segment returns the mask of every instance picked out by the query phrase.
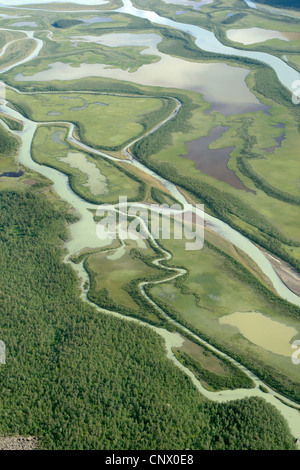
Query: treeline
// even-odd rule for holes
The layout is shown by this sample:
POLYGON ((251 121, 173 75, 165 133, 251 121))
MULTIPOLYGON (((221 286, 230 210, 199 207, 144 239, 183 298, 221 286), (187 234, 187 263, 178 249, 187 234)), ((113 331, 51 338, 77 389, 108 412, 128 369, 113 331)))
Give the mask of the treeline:
POLYGON ((207 402, 192 385, 190 380, 165 357, 165 350, 161 338, 148 328, 100 313, 79 298, 78 279, 70 266, 62 263, 63 249, 57 247, 66 236, 66 221, 71 219, 63 209, 54 209, 41 193, 37 196, 30 192, 0 192, 0 264, 1 268, 0 289, 0 334, 7 347, 6 365, 0 365, 1 412, 0 417, 0 435, 39 435, 42 449, 117 449, 121 450, 160 449, 294 449, 294 441, 286 422, 275 408, 260 399, 254 398, 221 404, 207 402))
POLYGON ((293 117, 296 123, 298 123, 298 129, 300 133, 300 116, 299 109, 297 105, 293 104, 292 99, 291 92, 287 88, 283 87, 277 78, 275 71, 269 67, 265 66, 260 66, 255 74, 255 83, 253 89, 257 92, 283 106, 287 108, 289 112, 293 117))
POLYGON ((236 12, 238 13, 234 13, 230 16, 221 21, 221 24, 233 24, 237 21, 240 20, 246 16, 247 16, 247 14, 243 12, 236 12))
POLYGON ((249 389, 253 387, 253 383, 251 379, 247 376, 239 369, 232 366, 229 362, 225 365, 231 375, 220 375, 206 369, 197 361, 187 353, 179 350, 173 350, 174 354, 180 362, 192 371, 198 380, 206 382, 210 387, 214 391, 218 391, 226 389, 230 389, 245 388, 249 389))
POLYGON ((0 380, 1 398, 0 435, 39 435, 41 448, 48 449, 192 449, 294 449, 294 442, 286 422, 275 408, 256 398, 224 404, 207 403, 195 389, 188 378, 166 359, 163 344, 159 336, 147 328, 101 314, 80 299, 77 278, 70 266, 62 263, 63 250, 57 247, 66 235, 66 220, 70 219, 65 211, 56 209, 41 195, 37 196, 31 193, 1 192, 0 197, 0 263, 2 275, 0 281, 0 331, 7 350, 6 365, 0 365, 0 380))
POLYGON ((257 142, 256 137, 249 134, 249 129, 252 123, 253 119, 247 118, 241 118, 242 125, 237 131, 237 136, 243 139, 243 146, 240 151, 240 154, 237 158, 237 166, 241 173, 252 180, 257 188, 261 189, 263 191, 268 195, 284 202, 298 206, 300 203, 300 196, 296 196, 281 190, 270 184, 267 180, 256 173, 249 162, 249 159, 262 158, 262 156, 253 152, 253 145, 257 142))
POLYGON ((16 138, 11 134, 4 129, 0 124, 0 157, 2 155, 6 157, 13 155, 17 150, 18 146, 18 142, 16 138))
POLYGON ((22 131, 23 129, 23 124, 19 121, 17 121, 13 119, 6 116, 1 116, 1 120, 6 123, 9 128, 14 131, 22 131))
POLYGON ((254 0, 258 3, 264 4, 280 8, 289 8, 297 10, 300 9, 300 0, 254 0))
MULTIPOLYGON (((145 290, 151 299, 172 318, 184 326, 204 340, 238 361, 252 371, 266 383, 273 388, 294 401, 300 402, 300 392, 298 384, 271 366, 266 367, 265 363, 257 357, 253 357, 248 354, 243 354, 238 352, 233 348, 209 336, 202 330, 193 326, 188 322, 168 303, 152 293, 153 284, 145 285, 145 290)), ((218 256, 225 258, 231 276, 235 277, 240 281, 244 282, 256 291, 257 295, 260 296, 272 306, 273 311, 284 315, 299 318, 300 312, 300 308, 279 297, 262 283, 256 276, 234 258, 206 240, 205 243, 208 247, 216 252, 218 256)), ((180 277, 173 281, 176 287, 179 288, 182 295, 189 295, 194 294, 184 283, 188 276, 188 271, 185 275, 180 277)), ((195 297, 197 302, 197 293, 195 297)))
MULTIPOLYGON (((260 62, 257 60, 245 57, 240 57, 233 55, 212 52, 202 49, 196 45, 192 36, 185 32, 172 29, 160 28, 160 32, 165 39, 157 45, 158 49, 163 53, 197 61, 218 60, 227 62, 237 62, 244 65, 250 65, 260 66, 260 62)), ((214 26, 214 32, 217 36, 222 30, 214 26)))
MULTIPOLYGON (((171 135, 175 132, 185 132, 189 127, 189 121, 193 107, 191 100, 185 96, 185 100, 181 98, 182 106, 175 118, 168 122, 154 133, 137 142, 131 147, 131 151, 137 159, 163 177, 193 194, 197 201, 202 203, 216 216, 261 246, 277 255, 300 271, 300 262, 287 252, 283 245, 294 246, 298 244, 294 241, 289 239, 255 210, 235 196, 227 192, 220 190, 208 183, 197 178, 186 177, 178 173, 177 169, 172 164, 165 162, 161 162, 151 157, 167 146, 171 144, 171 135), (235 216, 258 230, 249 230, 236 221, 235 216)), ((281 199, 289 196, 273 187, 266 182, 264 186, 270 195, 281 199)), ((279 86, 274 93, 278 101, 285 104, 287 98, 285 90, 279 95, 279 86)), ((265 181, 261 179, 255 182, 262 188, 265 181)), ((263 73, 259 74, 259 79, 264 76, 264 72, 269 70, 264 68, 263 73)), ((245 144, 246 148, 251 144, 249 140, 245 144)), ((274 78, 273 74, 269 75, 274 78)))

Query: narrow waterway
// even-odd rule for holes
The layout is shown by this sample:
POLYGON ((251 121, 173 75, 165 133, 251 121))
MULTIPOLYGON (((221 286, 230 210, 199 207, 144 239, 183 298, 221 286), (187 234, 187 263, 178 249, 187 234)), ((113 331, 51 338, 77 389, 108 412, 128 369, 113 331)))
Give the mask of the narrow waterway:
MULTIPOLYGON (((7 104, 0 106, 0 111, 9 116, 16 118, 24 123, 24 131, 13 132, 23 140, 19 156, 20 163, 42 174, 54 182, 54 188, 58 195, 74 207, 80 217, 79 221, 71 225, 71 240, 65 245, 68 251, 67 262, 71 255, 77 253, 84 248, 106 247, 108 244, 107 240, 101 241, 96 235, 96 226, 90 209, 95 209, 97 206, 88 203, 75 194, 69 186, 67 176, 54 169, 35 163, 31 157, 31 144, 38 124, 26 119, 16 111, 9 108, 7 104)), ((265 385, 258 377, 246 368, 231 358, 202 340, 199 340, 212 350, 227 358, 246 373, 255 383, 255 389, 230 390, 219 392, 208 392, 191 372, 178 361, 172 352, 172 348, 181 346, 183 339, 178 333, 171 333, 166 330, 148 325, 164 339, 166 345, 168 357, 191 378, 194 384, 201 393, 208 398, 216 401, 223 402, 253 396, 259 396, 271 403, 282 413, 287 420, 295 438, 299 433, 300 425, 300 412, 287 405, 290 404, 299 408, 296 404, 267 387, 270 392, 266 394, 259 389, 259 385, 265 385)), ((140 288, 147 300, 174 324, 197 339, 199 338, 177 322, 173 320, 148 297, 144 290, 146 283, 141 283, 140 288)), ((83 288, 84 283, 88 280, 88 276, 82 265, 72 265, 81 279, 82 293, 82 298, 95 306, 94 304, 88 301, 86 292, 83 288)), ((181 203, 186 203, 185 199, 173 184, 158 177, 172 193, 174 197, 181 200, 181 203)), ((102 308, 96 307, 100 312, 113 315, 130 321, 134 321, 144 325, 145 323, 102 308)), ((165 259, 170 259, 172 255, 161 249, 163 256, 154 262, 158 265, 165 259)), ((184 274, 184 270, 168 268, 173 274, 169 278, 174 278, 184 274)), ((211 217, 211 222, 215 222, 215 228, 219 228, 219 221, 211 217)), ((93 150, 83 144, 83 150, 93 150)), ((72 138, 76 145, 80 146, 80 142, 72 138)), ((136 162, 137 166, 144 168, 140 163, 136 162)), ((73 124, 70 128, 70 135, 73 129, 73 124)), ((135 164, 134 158, 130 161, 135 164)), ((148 171, 154 176, 154 172, 148 171)), ((106 154, 98 152, 103 156, 106 154)), ((111 160, 113 157, 108 156, 111 160)))
MULTIPOLYGON (((0 111, 23 122, 24 130, 13 133, 20 137, 22 142, 19 154, 19 162, 24 165, 42 174, 53 181, 55 190, 60 197, 74 207, 80 217, 79 221, 71 225, 71 238, 66 246, 69 253, 68 257, 86 247, 101 247, 101 242, 96 235, 96 227, 91 210, 98 206, 86 202, 72 191, 69 185, 67 176, 54 169, 38 164, 31 159, 31 145, 38 124, 25 118, 18 112, 8 107, 8 103, 4 102, 0 107, 0 111)), ((287 420, 294 436, 298 438, 300 427, 300 413, 286 404, 292 404, 300 408, 291 401, 273 391, 268 386, 269 393, 263 393, 258 387, 263 384, 253 373, 230 358, 230 360, 243 370, 254 382, 257 387, 253 389, 216 392, 208 392, 188 369, 183 366, 175 357, 172 352, 172 347, 179 347, 183 341, 182 337, 177 333, 171 333, 163 329, 147 325, 164 338, 168 357, 189 376, 201 393, 208 398, 217 401, 227 401, 252 396, 259 396, 275 406, 287 420)), ((221 221, 197 209, 193 210, 204 217, 211 229, 225 238, 241 249, 250 256, 269 278, 279 295, 300 307, 300 298, 291 292, 282 282, 263 253, 249 240, 221 221)), ((160 177, 133 158, 128 150, 129 146, 124 150, 130 160, 128 164, 133 165, 151 175, 163 184, 180 203, 187 204, 186 200, 174 184, 160 177)), ((74 125, 69 123, 70 130, 69 139, 83 150, 88 150, 114 160, 119 160, 114 158, 80 143, 73 136, 74 125)), ((42 40, 36 39, 37 47, 30 55, 14 65, 19 65, 37 57, 43 45, 42 40)), ((74 266, 82 281, 82 285, 89 278, 82 265, 74 266)), ((125 317, 120 314, 96 307, 101 312, 111 314, 130 321, 134 321, 146 325, 141 321, 125 317)), ((147 283, 141 283, 140 287, 147 300, 155 306, 162 314, 167 316, 146 294, 144 288, 147 283)), ((163 256, 154 262, 158 264, 171 257, 170 253, 161 250, 163 256)), ((185 271, 172 268, 168 268, 172 273, 170 277, 176 277, 182 275, 185 271)), ((129 0, 124 0, 124 9, 133 8, 129 0)), ((190 332, 172 319, 168 318, 184 332, 190 332)), ((177 103, 177 109, 164 122, 174 117, 180 107, 180 103, 177 103)), ((143 12, 152 17, 152 21, 157 22, 157 15, 143 12)), ((131 13, 139 17, 140 10, 133 9, 131 13)), ((82 296, 87 303, 86 291, 82 288, 82 296)), ((223 353, 211 346, 207 345, 211 349, 226 357, 223 353)), ((34 33, 23 32, 30 37, 34 37, 34 33)), ((152 130, 153 132, 165 123, 161 123, 152 130)), ((289 78, 284 80, 288 82, 294 74, 288 74, 289 78)), ((178 23, 181 27, 188 28, 189 26, 178 23)), ((107 241, 103 241, 102 246, 107 246, 107 241)), ((172 21, 170 27, 178 24, 172 21)), ((14 66, 10 66, 4 70, 9 70, 14 66)), ((196 335, 192 334, 195 338, 199 339, 196 335)))
POLYGON ((140 18, 144 18, 155 24, 172 27, 190 34, 195 38, 195 43, 200 49, 215 53, 253 59, 264 63, 273 68, 282 84, 289 90, 293 92, 292 84, 295 80, 299 80, 300 74, 295 70, 287 65, 285 62, 270 54, 260 52, 246 51, 223 45, 215 36, 213 32, 209 31, 197 26, 177 22, 160 16, 155 12, 137 9, 132 4, 130 0, 123 0, 124 6, 116 11, 129 14, 140 18))

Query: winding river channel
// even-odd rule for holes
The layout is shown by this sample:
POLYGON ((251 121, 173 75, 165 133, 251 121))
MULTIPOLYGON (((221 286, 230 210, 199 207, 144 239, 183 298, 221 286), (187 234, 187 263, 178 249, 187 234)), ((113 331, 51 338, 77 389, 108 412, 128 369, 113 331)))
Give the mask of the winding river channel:
MULTIPOLYGON (((69 184, 67 176, 59 171, 34 162, 31 156, 31 145, 37 126, 44 123, 34 122, 24 117, 17 111, 10 108, 8 102, 2 101, 0 112, 23 122, 24 126, 22 131, 12 132, 21 139, 19 155, 19 162, 53 181, 55 191, 64 200, 75 208, 80 220, 70 226, 71 237, 66 246, 68 253, 65 259, 66 263, 72 255, 87 247, 92 248, 101 247, 101 242, 96 234, 96 226, 91 209, 95 210, 98 206, 87 202, 72 191, 69 184)), ((180 327, 183 333, 187 332, 195 338, 220 355, 227 358, 245 372, 254 382, 256 388, 211 392, 205 389, 189 369, 183 366, 174 356, 172 348, 181 346, 184 340, 178 333, 172 333, 164 329, 155 327, 139 320, 97 307, 99 312, 114 315, 127 321, 131 321, 146 325, 157 333, 164 339, 168 357, 189 376, 194 384, 201 393, 209 399, 221 402, 254 396, 262 397, 277 408, 287 420, 292 433, 296 437, 300 437, 300 406, 271 389, 249 370, 225 354, 210 345, 184 327, 173 320, 148 297, 144 288, 147 283, 140 283, 140 291, 146 297, 148 301, 173 323, 180 327), (263 384, 270 393, 265 393, 258 387, 263 384)), ((277 58, 269 54, 238 50, 222 45, 215 37, 213 33, 198 27, 173 21, 159 16, 155 13, 134 8, 129 0, 123 0, 124 6, 116 11, 144 18, 154 23, 176 28, 191 34, 196 38, 196 44, 202 49, 224 54, 250 58, 264 62, 273 68, 282 84, 291 91, 294 80, 299 80, 299 73, 277 58)), ((209 228, 229 241, 242 250, 251 258, 270 280, 279 295, 294 304, 300 306, 300 298, 288 289, 278 276, 266 256, 248 239, 220 220, 205 213, 199 209, 194 208, 195 213, 204 218, 209 228)), ((128 159, 128 164, 140 169, 160 181, 181 204, 187 204, 186 199, 174 184, 164 179, 136 160, 129 152, 129 147, 135 142, 131 142, 123 151, 128 159)), ((34 32, 22 31, 28 38, 34 38, 36 42, 36 49, 24 59, 1 70, 1 74, 37 57, 43 45, 43 41, 34 37, 34 32)), ((84 151, 89 151, 115 161, 124 161, 101 152, 79 142, 73 135, 74 124, 63 122, 69 126, 69 141, 84 151)), ((76 270, 81 280, 81 296, 87 302, 91 303, 87 298, 83 285, 88 280, 88 276, 82 264, 76 265, 72 263, 72 267, 76 270)), ((167 268, 171 275, 161 282, 180 276, 186 271, 176 268, 167 268)), ((171 258, 171 254, 159 247, 162 256, 153 263, 158 265, 162 262, 171 258)), ((181 105, 177 102, 175 111, 163 122, 149 132, 154 132, 167 121, 175 116, 181 105)), ((103 246, 109 250, 107 241, 103 241, 103 246)), ((115 211, 123 211, 116 204, 115 211)), ((58 121, 51 123, 57 125, 62 124, 58 121)), ((156 243, 149 232, 152 243, 156 243)))

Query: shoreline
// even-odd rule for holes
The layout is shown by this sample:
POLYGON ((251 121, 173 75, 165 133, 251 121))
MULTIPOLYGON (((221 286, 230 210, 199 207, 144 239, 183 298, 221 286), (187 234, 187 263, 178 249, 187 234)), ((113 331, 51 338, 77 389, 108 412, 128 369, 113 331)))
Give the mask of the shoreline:
POLYGON ((289 289, 294 293, 300 297, 300 274, 291 266, 286 262, 280 259, 274 255, 267 251, 261 248, 261 250, 270 262, 273 268, 281 280, 287 287, 289 289))

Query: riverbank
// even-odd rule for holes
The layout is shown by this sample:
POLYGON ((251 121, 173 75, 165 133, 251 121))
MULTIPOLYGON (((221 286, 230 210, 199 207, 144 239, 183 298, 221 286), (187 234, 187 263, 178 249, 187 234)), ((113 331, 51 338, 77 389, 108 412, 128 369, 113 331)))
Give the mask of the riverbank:
POLYGON ((288 288, 297 295, 300 296, 300 276, 298 272, 290 266, 290 265, 264 250, 262 250, 271 263, 274 269, 278 275, 288 288))
MULTIPOLYGON (((41 172, 54 181, 54 187, 58 195, 69 202, 72 206, 76 208, 78 213, 82 218, 70 227, 71 234, 71 238, 66 247, 71 255, 75 254, 81 249, 88 246, 94 247, 99 246, 99 241, 95 235, 95 224, 91 211, 96 207, 85 201, 76 195, 68 186, 68 179, 58 171, 39 165, 31 159, 30 151, 32 141, 36 128, 36 123, 22 117, 19 113, 4 106, 3 110, 13 117, 18 118, 24 122, 24 130, 17 134, 24 140, 20 154, 20 160, 24 165, 28 166, 36 171, 41 172)), ((263 398, 276 406, 289 421, 293 434, 297 436, 296 432, 299 428, 299 414, 297 410, 293 413, 288 405, 278 404, 278 397, 288 403, 287 399, 269 389, 269 394, 264 394, 258 386, 252 391, 237 390, 234 394, 225 392, 219 395, 214 394, 206 395, 200 382, 196 380, 194 374, 174 359, 175 355, 171 352, 172 347, 178 347, 179 343, 177 333, 171 333, 166 330, 159 329, 155 329, 167 342, 168 357, 189 376, 196 387, 205 396, 214 401, 230 401, 240 398, 252 396, 263 398), (166 340, 171 337, 171 341, 166 340)), ((173 197, 184 203, 187 201, 180 194, 176 186, 169 181, 160 177, 155 173, 129 155, 130 161, 132 165, 144 171, 154 177, 169 190, 173 197)), ((218 232, 222 232, 224 227, 237 244, 238 233, 216 219, 209 217, 210 226, 218 232)), ((253 254, 251 241, 243 239, 243 246, 256 260, 258 253, 253 254)), ((271 273, 271 278, 278 280, 272 271, 265 262, 264 257, 258 255, 260 266, 268 267, 267 271, 271 273)), ((244 370, 255 380, 257 385, 266 386, 248 370, 239 365, 244 370)), ((119 315, 123 322, 125 317, 114 312, 109 311, 99 308, 98 312, 105 313, 111 315, 119 315)), ((83 273, 82 266, 79 270, 84 281, 88 281, 87 273, 83 273)), ((82 291, 82 296, 86 302, 86 289, 82 291)), ((143 327, 152 328, 146 325, 143 321, 143 327)), ((182 329, 182 325, 179 322, 177 326, 182 329)), ((187 333, 191 334, 190 330, 186 329, 187 333)), ((182 271, 177 275, 183 275, 182 271)), ((229 360, 234 361, 228 356, 229 360)), ((159 130, 157 126, 155 130, 159 130)))

